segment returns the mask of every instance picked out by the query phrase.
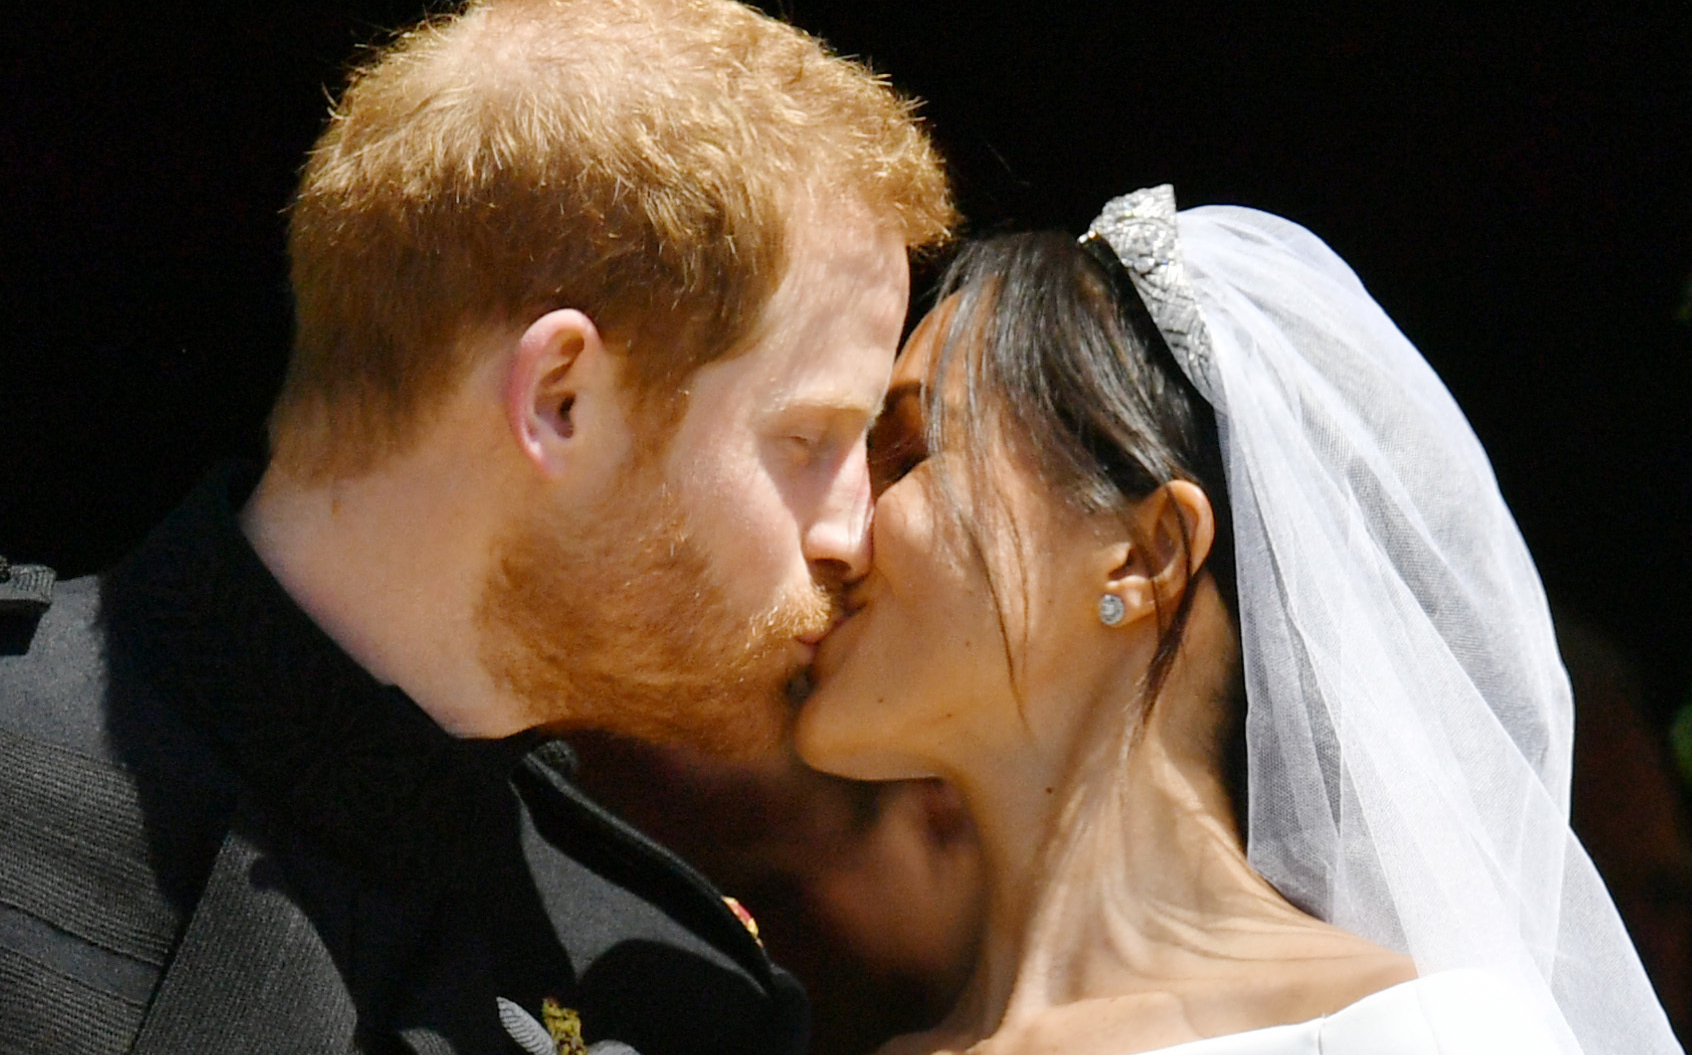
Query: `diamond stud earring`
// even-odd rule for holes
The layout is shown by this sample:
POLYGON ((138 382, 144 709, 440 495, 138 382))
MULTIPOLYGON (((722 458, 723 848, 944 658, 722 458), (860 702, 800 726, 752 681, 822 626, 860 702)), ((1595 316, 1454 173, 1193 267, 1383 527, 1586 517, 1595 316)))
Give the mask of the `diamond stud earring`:
POLYGON ((1125 603, 1120 597, 1114 594, 1106 593, 1100 597, 1098 604, 1098 615, 1101 622, 1107 626, 1115 626, 1122 622, 1125 615, 1125 603))

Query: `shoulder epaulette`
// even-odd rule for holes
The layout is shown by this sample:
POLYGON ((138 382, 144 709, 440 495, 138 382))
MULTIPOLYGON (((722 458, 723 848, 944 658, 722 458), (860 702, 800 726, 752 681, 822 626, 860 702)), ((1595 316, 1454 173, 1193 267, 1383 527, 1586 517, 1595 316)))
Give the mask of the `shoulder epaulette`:
POLYGON ((17 654, 26 650, 41 616, 51 605, 56 573, 50 568, 41 565, 13 564, 0 555, 0 655, 17 654))

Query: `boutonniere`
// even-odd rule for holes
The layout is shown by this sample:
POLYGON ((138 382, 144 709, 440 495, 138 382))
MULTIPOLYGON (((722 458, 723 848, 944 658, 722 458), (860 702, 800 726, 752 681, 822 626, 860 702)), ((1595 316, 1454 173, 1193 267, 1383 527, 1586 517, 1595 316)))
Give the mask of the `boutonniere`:
POLYGON ((635 1049, 621 1041, 605 1040, 589 1046, 584 1041, 579 1012, 562 1006, 556 999, 550 997, 543 999, 539 1021, 513 1001, 501 997, 497 999, 500 1020, 509 1035, 529 1055, 640 1055, 635 1049))

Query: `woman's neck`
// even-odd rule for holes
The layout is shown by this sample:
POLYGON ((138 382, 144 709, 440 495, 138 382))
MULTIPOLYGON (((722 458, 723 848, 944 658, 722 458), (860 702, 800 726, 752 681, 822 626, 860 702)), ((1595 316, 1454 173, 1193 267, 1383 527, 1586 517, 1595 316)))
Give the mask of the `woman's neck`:
POLYGON ((954 775, 977 817, 987 883, 987 911, 977 971, 945 1024, 907 1047, 919 1050, 975 1048, 985 1053, 1053 1049, 1083 1055, 1093 1042, 1112 1055, 1312 1017, 1336 1010, 1375 990, 1415 976, 1408 960, 1301 913, 1250 867, 1231 818, 1231 807, 1215 759, 1220 705, 1208 683, 1195 687, 1179 662, 1138 735, 1124 742, 1123 717, 1139 709, 1135 698, 1094 700, 1064 777, 1045 786, 1013 767, 995 766, 954 775))
POLYGON ((1234 970, 1247 934, 1300 927, 1305 919, 1249 868, 1227 821, 1221 788, 1206 788, 1149 737, 1134 748, 1127 773, 1111 787, 1075 788, 1068 802, 1039 792, 1050 804, 1045 810, 1006 801, 1008 789, 965 788, 979 824, 988 887, 987 912, 978 968, 948 1027, 977 1038, 1016 1028, 1055 1007, 1137 993, 1162 993, 1223 970, 1234 970), (1028 825, 1031 814, 1043 823, 1028 825))

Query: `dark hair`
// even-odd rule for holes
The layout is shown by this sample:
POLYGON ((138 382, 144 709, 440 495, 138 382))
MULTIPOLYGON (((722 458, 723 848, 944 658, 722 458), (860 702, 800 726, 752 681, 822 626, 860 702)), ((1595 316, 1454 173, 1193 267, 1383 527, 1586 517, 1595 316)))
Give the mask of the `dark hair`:
MULTIPOLYGON (((1005 234, 964 246, 948 269, 937 295, 952 311, 935 365, 924 408, 928 450, 958 450, 972 482, 990 482, 995 439, 1023 461, 1056 496, 1080 514, 1128 510, 1167 482, 1186 479, 1203 489, 1215 510, 1216 536, 1205 563, 1237 628, 1238 620, 1231 517, 1215 412, 1178 366, 1113 254, 1056 232, 1005 234)), ((1237 658, 1228 677, 1222 769, 1237 821, 1244 832, 1244 690, 1237 658)), ((1154 701, 1180 648, 1195 592, 1188 589, 1169 618, 1146 677, 1144 700, 1154 701)), ((978 558, 983 553, 976 527, 964 525, 978 558)), ((1003 597, 983 559, 995 599, 1003 597)), ((994 494, 988 486, 971 488, 972 495, 994 494)))

